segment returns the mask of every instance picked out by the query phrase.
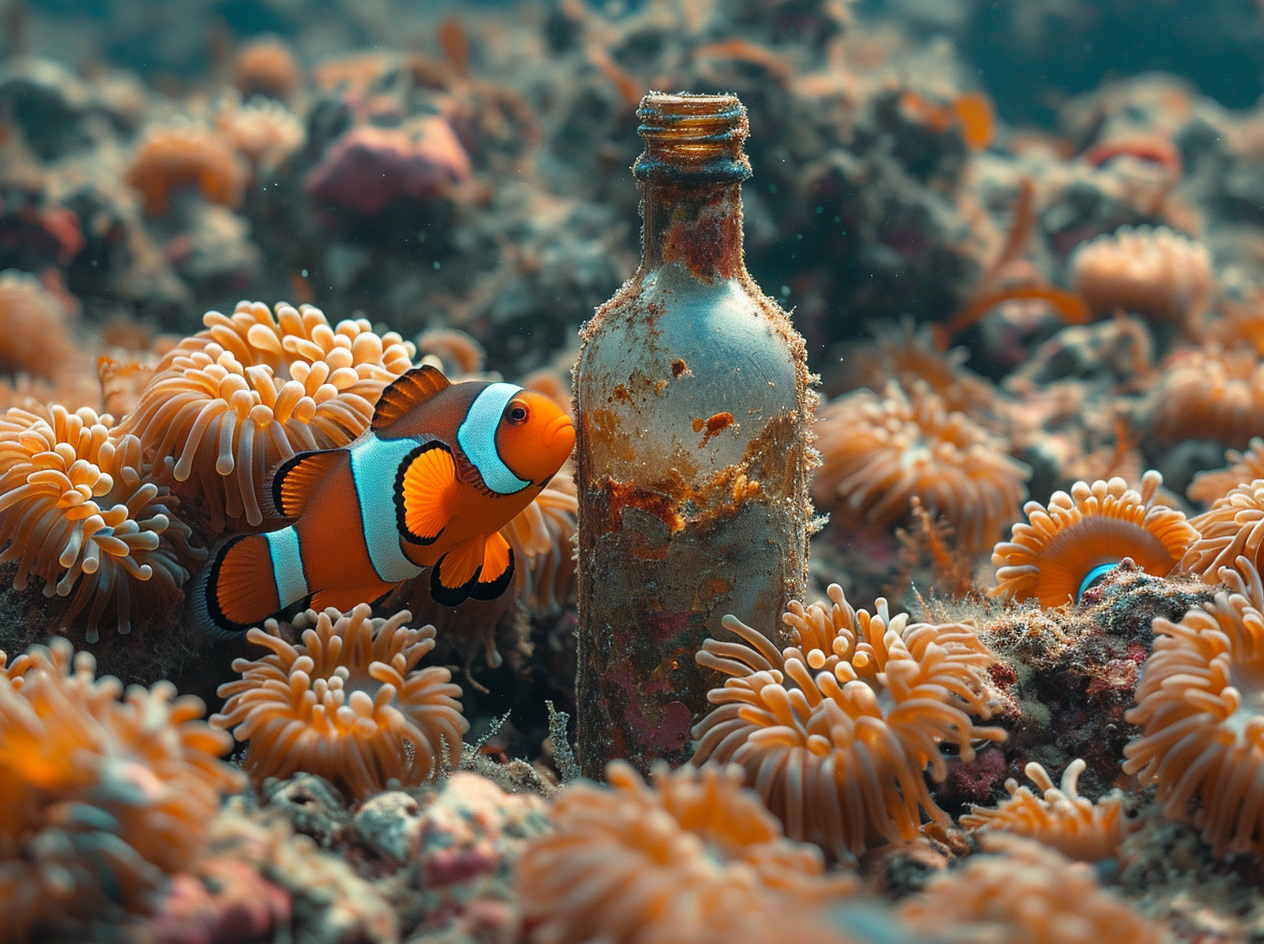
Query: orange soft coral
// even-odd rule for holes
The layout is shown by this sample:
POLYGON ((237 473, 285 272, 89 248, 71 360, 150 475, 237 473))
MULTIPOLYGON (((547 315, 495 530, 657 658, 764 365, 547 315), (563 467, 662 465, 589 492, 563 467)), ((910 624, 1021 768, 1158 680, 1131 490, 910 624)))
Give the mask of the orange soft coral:
POLYGON ((1158 783, 1163 815, 1176 820, 1190 819, 1217 855, 1239 852, 1264 853, 1264 793, 1257 787, 1264 775, 1264 710, 1264 588, 1254 564, 1240 557, 1233 568, 1223 567, 1218 576, 1230 589, 1189 610, 1178 624, 1158 617, 1152 624, 1157 637, 1135 694, 1136 706, 1124 715, 1130 723, 1141 726, 1141 736, 1125 747, 1124 772, 1137 775, 1142 784, 1158 783))
POLYGON ((991 559, 997 567, 998 585, 989 594, 1013 600, 1037 599, 1042 607, 1054 607, 1077 601, 1086 588, 1127 556, 1148 573, 1163 577, 1174 570, 1189 546, 1199 535, 1181 511, 1156 503, 1155 498, 1163 477, 1151 470, 1143 476, 1141 493, 1129 488, 1122 478, 1075 483, 1070 493, 1055 491, 1047 506, 1031 501, 1023 508, 1029 522, 1014 524, 1011 540, 997 544, 991 559))
POLYGON ((241 47, 233 64, 233 83, 245 97, 257 94, 284 100, 293 95, 302 85, 302 75, 289 46, 277 38, 264 36, 254 39, 241 47))
POLYGON ((885 600, 878 599, 875 614, 852 609, 837 584, 829 586, 830 605, 792 603, 785 617, 793 645, 779 652, 765 636, 729 615, 723 624, 743 642, 708 639, 696 657, 699 665, 731 676, 707 697, 716 707, 693 729, 698 745, 694 760, 742 764, 748 784, 757 788, 792 838, 815 842, 844 859, 878 844, 915 838, 923 810, 935 821, 948 826, 952 821, 931 799, 922 772, 928 767, 937 782, 948 774, 940 744, 953 743, 966 761, 973 759, 976 739, 1004 740, 1004 730, 975 726, 970 716, 990 713, 983 677, 994 657, 966 624, 909 624, 906 613, 890 617, 885 600))
POLYGON ((1115 790, 1095 803, 1078 795, 1077 785, 1079 776, 1086 768, 1086 763, 1077 757, 1064 771, 1060 787, 1056 787, 1043 766, 1037 763, 1028 763, 1023 770, 1040 791, 1040 796, 1011 778, 1004 783, 1010 797, 991 810, 974 805, 970 814, 961 817, 961 825, 971 829, 1006 832, 1029 837, 1054 848, 1071 859, 1095 862, 1115 856, 1120 844, 1129 832, 1130 823, 1125 814, 1123 794, 1115 790))
POLYGON ((156 217, 167 213, 173 192, 184 187, 195 187, 205 200, 235 208, 241 204, 249 175, 247 167, 224 134, 216 128, 194 123, 182 123, 148 128, 123 177, 127 184, 140 192, 146 216, 156 217))
POLYGON ((1214 501, 1206 511, 1194 517, 1190 523, 1199 531, 1199 537, 1189 548, 1182 562, 1182 569, 1201 576, 1205 583, 1218 584, 1221 568, 1233 567, 1240 556, 1248 559, 1257 570, 1264 567, 1264 478, 1258 478, 1231 489, 1228 493, 1214 501))
POLYGON ((82 365, 83 360, 77 353, 71 331, 69 316, 60 300, 50 292, 33 276, 11 270, 0 273, 0 369, 7 373, 20 373, 51 380, 71 365, 82 365))
POLYGON ((1091 865, 1071 862, 1053 850, 1024 838, 996 835, 983 840, 984 851, 995 854, 972 857, 962 868, 941 873, 929 882, 924 893, 902 904, 900 915, 916 932, 947 944, 1097 944, 1160 944, 1165 939, 1161 929, 1100 887, 1091 865))
POLYGON ((909 517, 911 499, 917 497, 926 509, 946 519, 953 526, 959 545, 973 553, 993 545, 1005 525, 1014 519, 1026 491, 1027 468, 1005 454, 1005 444, 960 413, 947 410, 942 400, 919 382, 909 394, 892 381, 881 396, 863 389, 834 400, 822 410, 815 428, 823 464, 817 469, 811 490, 819 507, 831 510, 837 520, 885 530, 909 517))
POLYGON ((165 469, 181 490, 206 500, 213 529, 223 530, 229 517, 254 527, 262 523, 269 473, 278 463, 300 451, 338 447, 350 442, 368 426, 376 400, 386 385, 410 367, 414 348, 393 332, 378 337, 365 319, 343 321, 332 327, 318 308, 278 303, 274 315, 261 303, 240 302, 230 317, 212 310, 204 318, 205 329, 182 342, 161 360, 135 411, 123 420, 120 430, 138 435, 157 470, 165 469))
POLYGON ((123 911, 142 912, 150 908, 166 875, 188 866, 205 842, 208 823, 217 811, 220 793, 240 788, 241 775, 217 759, 231 746, 231 739, 200 721, 205 706, 194 696, 177 697, 170 683, 124 689, 116 678, 94 679, 94 660, 86 652, 74 655, 68 640, 54 639, 51 650, 36 646, 0 676, 0 907, 6 940, 41 938, 54 929, 88 929, 94 922, 117 921, 123 911))
POLYGON ((172 514, 179 501, 166 488, 148 480, 138 438, 111 429, 112 420, 85 407, 74 413, 56 405, 39 414, 13 408, 0 417, 0 540, 6 544, 0 562, 17 561, 13 587, 24 590, 33 575, 44 582, 44 595, 72 598, 61 622, 65 624, 87 609, 87 641, 97 642, 99 622, 113 602, 120 633, 129 632, 134 597, 148 600, 150 610, 170 604, 189 576, 181 562, 198 560, 206 554, 188 547, 189 528, 172 514))
POLYGON ((517 883, 532 944, 577 944, 597 940, 613 944, 719 944, 750 923, 763 923, 769 915, 809 908, 848 891, 853 883, 846 877, 825 877, 819 850, 785 840, 778 823, 742 785, 739 771, 714 767, 668 771, 665 765, 655 766, 650 786, 626 763, 615 761, 605 771, 612 790, 585 783, 569 786, 553 804, 555 832, 534 841, 517 863, 517 883))
POLYGON ((1228 447, 1243 448, 1254 436, 1264 436, 1264 364, 1253 350, 1241 348, 1226 351, 1213 346, 1181 353, 1180 358, 1166 368, 1151 397, 1150 428, 1157 440, 1165 444, 1189 439, 1218 441, 1228 447))
POLYGON ((1098 315, 1107 315, 1116 309, 1141 314, 1153 320, 1181 325, 1191 332, 1208 309, 1217 288, 1210 251, 1201 243, 1164 227, 1124 227, 1111 234, 1103 235, 1077 248, 1070 261, 1071 277, 1074 289, 1098 315))
POLYGON ((391 778, 412 787, 457 761, 468 724, 461 712, 460 687, 452 683, 450 670, 439 667, 417 668, 417 664, 434 646, 435 628, 407 629, 411 614, 404 610, 387 620, 370 618, 371 608, 363 604, 347 613, 307 611, 294 621, 302 630, 301 643, 293 645, 281 638, 275 620, 248 631, 247 639, 272 651, 256 661, 235 660, 232 667, 244 677, 219 687, 219 694, 227 698, 222 712, 211 717, 213 726, 232 729, 238 741, 250 741, 242 765, 256 785, 271 776, 286 778, 300 771, 321 775, 360 800, 385 789, 391 778))

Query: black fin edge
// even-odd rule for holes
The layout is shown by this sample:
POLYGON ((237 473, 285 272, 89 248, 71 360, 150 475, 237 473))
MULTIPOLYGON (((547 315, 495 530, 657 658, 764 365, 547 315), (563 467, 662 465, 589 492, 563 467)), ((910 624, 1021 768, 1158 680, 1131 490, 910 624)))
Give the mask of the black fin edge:
POLYGON ((477 582, 470 592, 470 598, 485 601, 496 599, 505 592, 513 578, 516 564, 513 548, 509 547, 509 564, 498 578, 486 583, 477 582))
POLYGON ((432 598, 441 605, 450 608, 455 608, 470 598, 472 591, 476 587, 481 570, 481 564, 468 582, 460 587, 455 588, 444 586, 441 582, 439 572, 446 555, 431 568, 430 583, 430 589, 432 598))
POLYGON ((244 634, 253 624, 240 624, 227 618, 220 607, 215 592, 222 564, 229 550, 245 538, 256 536, 247 534, 231 537, 221 545, 207 564, 199 571, 191 598, 194 621, 202 625, 213 635, 224 637, 234 637, 244 634))

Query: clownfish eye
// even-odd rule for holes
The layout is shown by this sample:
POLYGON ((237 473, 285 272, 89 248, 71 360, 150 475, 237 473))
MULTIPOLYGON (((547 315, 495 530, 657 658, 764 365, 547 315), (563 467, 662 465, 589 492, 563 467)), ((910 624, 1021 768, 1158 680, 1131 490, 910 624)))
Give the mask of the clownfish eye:
POLYGON ((519 402, 515 402, 511 404, 506 413, 506 417, 511 425, 520 426, 525 424, 529 415, 529 411, 527 406, 519 402))

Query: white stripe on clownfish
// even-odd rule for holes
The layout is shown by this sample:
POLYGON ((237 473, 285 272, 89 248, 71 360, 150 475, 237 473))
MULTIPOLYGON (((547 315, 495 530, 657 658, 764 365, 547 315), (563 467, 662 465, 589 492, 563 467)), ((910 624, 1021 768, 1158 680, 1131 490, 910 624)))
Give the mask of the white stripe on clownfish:
POLYGON ((496 443, 496 435, 505 407, 524 388, 511 384, 499 382, 489 384, 477 397, 469 407, 466 418, 457 431, 458 444, 490 490, 500 495, 509 495, 528 487, 531 483, 518 477, 501 458, 496 443))
POLYGON ((267 540, 279 602, 283 608, 306 597, 309 591, 304 568, 297 531, 291 526, 277 531, 266 533, 262 536, 267 540))
POLYGON ((423 569, 407 558, 401 549, 399 530, 393 496, 400 467, 410 453, 417 449, 419 443, 413 438, 382 440, 373 435, 369 435, 350 447, 351 469, 360 509, 365 541, 373 568, 384 583, 395 583, 416 577, 423 569))

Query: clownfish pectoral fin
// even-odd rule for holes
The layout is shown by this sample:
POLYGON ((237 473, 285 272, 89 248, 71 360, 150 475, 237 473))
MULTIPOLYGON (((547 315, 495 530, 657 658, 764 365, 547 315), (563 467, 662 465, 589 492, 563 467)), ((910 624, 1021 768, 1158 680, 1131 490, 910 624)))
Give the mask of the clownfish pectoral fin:
POLYGON ((370 428, 375 432, 379 432, 419 405, 451 385, 449 380, 435 367, 425 365, 410 370, 398 377, 382 391, 374 410, 370 428))
POLYGON ((431 569, 431 595, 434 600, 444 606, 455 607, 469 598, 478 581, 484 559, 486 538, 480 535, 463 541, 442 557, 431 569))
POLYGON ((273 473, 271 495, 273 509, 280 516, 292 520, 298 518, 303 512, 310 494, 340 460, 342 450, 329 450, 298 453, 280 464, 273 473))
POLYGON ((513 578, 515 565, 513 549, 498 531, 486 539, 482 568, 477 581, 470 593, 471 598, 481 600, 492 600, 500 596, 508 587, 513 578))
POLYGON ((200 573, 192 599, 194 619, 216 636, 240 633, 282 610, 287 602, 280 600, 269 541, 263 534, 250 534, 231 538, 220 546, 200 573))
POLYGON ((454 458, 446 446, 439 442, 431 442, 420 447, 401 465, 395 488, 397 523, 402 537, 411 544, 426 545, 434 543, 451 518, 453 505, 457 498, 459 486, 454 458))

